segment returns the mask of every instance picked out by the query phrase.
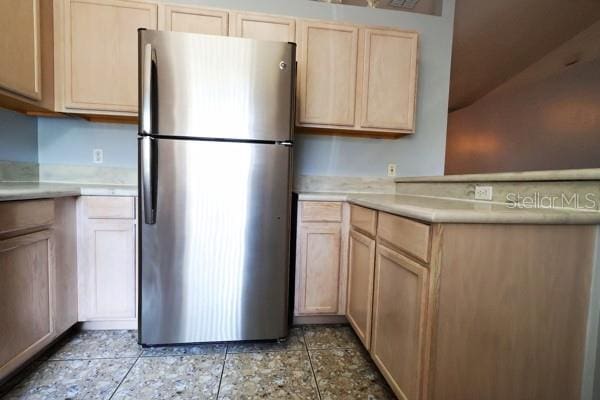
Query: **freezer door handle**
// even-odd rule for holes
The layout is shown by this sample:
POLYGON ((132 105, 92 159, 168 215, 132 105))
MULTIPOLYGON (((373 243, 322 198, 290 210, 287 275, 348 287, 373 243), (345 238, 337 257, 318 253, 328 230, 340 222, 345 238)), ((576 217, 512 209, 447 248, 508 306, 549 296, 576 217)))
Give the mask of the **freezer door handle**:
POLYGON ((154 76, 156 73, 156 51, 152 48, 152 44, 146 44, 144 49, 142 85, 142 91, 140 109, 141 113, 140 120, 140 134, 150 134, 154 133, 153 128, 155 128, 153 125, 153 103, 155 96, 155 89, 153 86, 154 80, 154 76))
POLYGON ((141 191, 144 213, 144 223, 148 225, 154 225, 156 221, 157 193, 156 187, 157 155, 156 139, 146 136, 141 138, 140 160, 141 168, 141 191))

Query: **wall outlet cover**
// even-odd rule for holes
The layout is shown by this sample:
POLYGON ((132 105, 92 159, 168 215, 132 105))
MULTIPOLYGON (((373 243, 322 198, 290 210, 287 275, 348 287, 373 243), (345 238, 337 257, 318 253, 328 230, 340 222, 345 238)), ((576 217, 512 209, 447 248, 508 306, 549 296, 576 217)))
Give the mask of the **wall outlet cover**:
POLYGON ((94 149, 93 152, 93 162, 98 164, 103 163, 103 150, 101 149, 94 149))
POLYGON ((387 172, 389 177, 395 177, 396 175, 397 165, 392 163, 391 162, 388 166, 387 172))
POLYGON ((489 201, 492 200, 493 196, 493 187, 491 186, 476 186, 475 189, 475 200, 485 200, 489 201))

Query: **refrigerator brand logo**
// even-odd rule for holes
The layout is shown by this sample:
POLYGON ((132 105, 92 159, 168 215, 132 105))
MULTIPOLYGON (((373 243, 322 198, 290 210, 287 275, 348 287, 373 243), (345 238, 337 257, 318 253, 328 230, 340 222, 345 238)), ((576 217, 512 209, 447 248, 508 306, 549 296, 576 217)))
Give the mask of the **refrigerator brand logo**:
POLYGON ((596 194, 592 193, 581 194, 573 193, 568 194, 564 193, 557 195, 551 195, 535 192, 536 193, 524 195, 520 193, 508 193, 506 197, 507 207, 511 209, 536 209, 567 208, 587 210, 600 210, 600 200, 596 194))

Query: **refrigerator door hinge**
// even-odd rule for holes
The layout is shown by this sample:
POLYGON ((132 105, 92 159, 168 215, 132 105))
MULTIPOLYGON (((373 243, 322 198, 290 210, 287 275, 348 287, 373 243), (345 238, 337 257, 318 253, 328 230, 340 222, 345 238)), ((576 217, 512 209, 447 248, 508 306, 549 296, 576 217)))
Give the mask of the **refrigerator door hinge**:
POLYGON ((288 147, 293 147, 293 142, 289 141, 281 141, 276 143, 279 145, 282 145, 288 147))

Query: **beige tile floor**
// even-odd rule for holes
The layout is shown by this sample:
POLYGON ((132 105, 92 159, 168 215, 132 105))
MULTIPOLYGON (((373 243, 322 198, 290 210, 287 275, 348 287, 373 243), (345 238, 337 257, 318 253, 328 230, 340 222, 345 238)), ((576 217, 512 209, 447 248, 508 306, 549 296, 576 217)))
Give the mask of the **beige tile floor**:
POLYGON ((42 361, 33 365, 30 369, 3 399, 248 399, 361 399, 370 400, 395 398, 350 328, 346 326, 306 326, 293 328, 287 341, 280 343, 250 342, 142 349, 136 342, 136 331, 93 331, 81 332, 67 339, 42 361))

